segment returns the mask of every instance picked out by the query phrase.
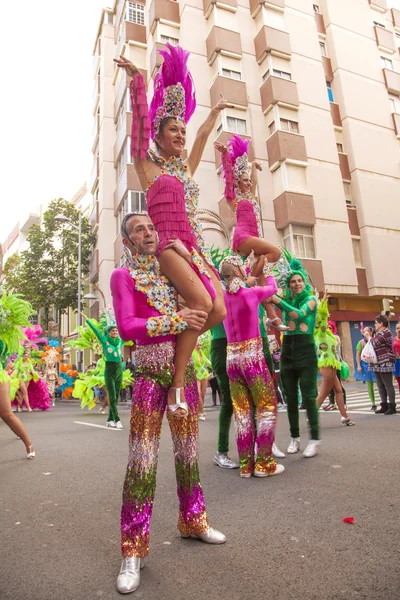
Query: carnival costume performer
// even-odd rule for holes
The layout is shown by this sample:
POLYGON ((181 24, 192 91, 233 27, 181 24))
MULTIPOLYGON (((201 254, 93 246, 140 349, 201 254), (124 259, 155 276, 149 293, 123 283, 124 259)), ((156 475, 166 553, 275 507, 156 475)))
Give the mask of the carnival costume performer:
POLYGON ((371 401, 371 411, 375 412, 376 408, 376 404, 374 386, 376 380, 374 372, 369 370, 369 365, 365 361, 361 360, 361 354, 367 342, 367 333, 372 338, 375 332, 372 327, 367 326, 361 330, 362 338, 357 344, 356 349, 356 363, 357 367, 354 374, 356 381, 361 381, 367 384, 368 395, 371 401))
MULTIPOLYGON (((147 209, 159 235, 158 258, 161 270, 184 300, 188 308, 205 311, 209 315, 204 328, 204 332, 222 321, 226 314, 221 287, 218 276, 214 270, 208 248, 203 237, 202 227, 198 217, 198 208, 199 189, 193 178, 199 164, 209 136, 213 130, 220 112, 229 106, 222 97, 198 131, 191 151, 185 161, 181 157, 186 141, 186 126, 196 107, 194 84, 187 66, 189 54, 181 48, 167 44, 167 50, 159 51, 164 60, 154 80, 154 94, 148 111, 143 77, 135 66, 123 57, 114 60, 133 78, 130 85, 132 112, 131 152, 139 180, 146 193, 147 209), (190 263, 171 247, 171 240, 179 239, 192 256, 190 263), (148 150, 150 133, 157 148, 157 154, 148 150)), ((182 417, 189 411, 184 402, 184 379, 186 368, 196 344, 198 333, 190 328, 178 336, 174 361, 175 369, 168 394, 168 410, 173 410, 182 417)))
POLYGON ((199 409, 198 407, 199 420, 205 420, 206 416, 204 409, 204 404, 208 380, 212 371, 212 368, 209 356, 210 356, 211 333, 208 331, 198 337, 195 349, 192 354, 199 394, 199 409))
POLYGON ((99 328, 95 326, 91 319, 87 319, 86 323, 93 331, 101 344, 105 360, 105 368, 104 373, 105 383, 109 397, 110 405, 107 422, 107 426, 122 429, 123 427, 118 414, 118 400, 121 390, 123 370, 122 361, 122 350, 123 342, 119 335, 113 316, 108 310, 108 321, 102 332, 99 328))
POLYGON ((298 390, 299 384, 302 397, 302 401, 306 409, 310 428, 311 439, 303 453, 304 457, 313 457, 317 453, 319 444, 319 429, 318 410, 316 405, 318 368, 314 334, 316 315, 317 301, 312 288, 308 281, 308 275, 299 260, 292 258, 290 262, 290 270, 286 282, 287 288, 283 298, 278 296, 273 296, 272 300, 283 313, 283 319, 289 330, 284 333, 281 356, 281 380, 287 404, 287 408, 290 427, 291 439, 287 452, 291 454, 297 453, 300 448, 298 390))
POLYGON ((5 423, 25 445, 28 459, 35 459, 35 452, 32 443, 24 426, 18 417, 12 412, 10 400, 10 377, 3 367, 8 355, 18 351, 20 344, 25 337, 21 327, 28 326, 28 319, 33 313, 31 305, 27 302, 21 299, 20 295, 0 289, 0 417, 5 423))
MULTIPOLYGON (((12 379, 18 382, 18 386, 15 397, 18 399, 18 412, 20 412, 23 401, 24 402, 29 412, 34 411, 30 404, 28 391, 28 387, 31 381, 35 382, 39 382, 39 376, 36 371, 31 356, 31 348, 28 341, 25 341, 22 350, 22 355, 17 358, 14 362, 12 375, 12 379)), ((14 395, 11 399, 14 400, 14 395)))
POLYGON ((337 405, 340 411, 342 424, 346 426, 352 426, 355 424, 349 417, 346 410, 344 402, 344 397, 341 384, 337 376, 337 371, 341 371, 342 366, 337 356, 337 341, 336 337, 328 327, 328 320, 329 316, 328 305, 328 295, 326 291, 318 309, 314 334, 318 357, 318 367, 322 380, 316 402, 319 409, 332 388, 335 393, 337 405))
POLYGON ((236 437, 240 464, 240 477, 249 477, 253 474, 257 477, 265 477, 284 472, 284 467, 276 463, 272 454, 272 445, 274 444, 277 406, 274 385, 264 357, 258 314, 258 306, 278 290, 274 278, 265 268, 266 286, 246 288, 246 276, 241 259, 235 255, 224 259, 221 264, 220 271, 226 283, 227 289, 224 293, 227 313, 224 323, 228 343, 227 350, 227 369, 233 406, 236 437), (253 418, 253 407, 255 407, 255 424, 253 418), (255 455, 255 446, 257 446, 257 455, 255 455))
MULTIPOLYGON (((123 219, 122 230, 123 243, 126 249, 126 267, 114 271, 111 278, 111 288, 117 325, 122 339, 136 341, 135 360, 136 370, 131 412, 128 465, 124 486, 121 519, 121 539, 123 562, 116 586, 121 593, 133 592, 140 585, 140 569, 149 549, 149 533, 156 482, 159 442, 163 417, 167 404, 167 396, 173 375, 173 363, 176 337, 189 327, 197 332, 201 330, 207 318, 207 313, 187 308, 179 311, 176 292, 166 277, 162 274, 156 257, 157 245, 155 228, 147 215, 129 214, 123 219)), ((225 542, 225 536, 209 526, 202 489, 200 485, 198 463, 198 417, 197 413, 198 395, 193 364, 189 363, 186 373, 186 401, 188 405, 188 415, 183 418, 168 410, 167 415, 173 443, 179 503, 178 529, 183 537, 194 536, 207 543, 218 544, 225 542)))

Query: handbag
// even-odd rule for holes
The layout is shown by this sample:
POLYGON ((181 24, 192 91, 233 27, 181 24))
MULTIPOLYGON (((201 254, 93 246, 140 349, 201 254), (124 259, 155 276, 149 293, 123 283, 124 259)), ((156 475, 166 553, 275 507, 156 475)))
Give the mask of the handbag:
POLYGON ((369 340, 362 351, 361 356, 361 360, 367 363, 368 364, 377 364, 377 359, 375 351, 371 340, 369 340))

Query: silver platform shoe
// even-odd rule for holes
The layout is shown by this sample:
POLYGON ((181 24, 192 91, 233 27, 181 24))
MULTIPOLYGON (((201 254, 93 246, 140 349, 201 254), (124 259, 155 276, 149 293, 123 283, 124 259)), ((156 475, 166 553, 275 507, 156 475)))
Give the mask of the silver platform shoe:
POLYGON ((224 453, 217 452, 214 457, 213 460, 214 464, 222 468, 230 469, 234 469, 239 468, 239 464, 231 459, 226 452, 224 453))
POLYGON ((184 534, 180 533, 182 538, 196 538, 207 544, 212 544, 216 545, 226 543, 226 536, 222 533, 213 528, 209 527, 207 530, 199 534, 189 535, 184 534))
POLYGON ((136 557, 127 557, 123 559, 120 572, 117 579, 117 589, 120 594, 128 594, 134 592, 140 586, 140 571, 144 566, 144 560, 136 557))

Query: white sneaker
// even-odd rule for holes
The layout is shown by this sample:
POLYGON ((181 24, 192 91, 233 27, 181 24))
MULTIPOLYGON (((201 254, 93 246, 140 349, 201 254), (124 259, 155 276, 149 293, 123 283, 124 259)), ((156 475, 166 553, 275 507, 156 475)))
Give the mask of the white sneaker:
POLYGON ((298 452, 300 448, 300 438, 291 438, 291 441, 287 450, 287 453, 290 454, 294 454, 298 452))
POLYGON ((108 421, 106 424, 107 427, 116 428, 116 425, 114 421, 108 421))
POLYGON ((285 453, 281 451, 278 447, 275 442, 274 442, 272 446, 272 453, 275 458, 285 458, 285 453))
POLYGON ((320 440, 309 440, 308 444, 303 453, 303 456, 309 458, 315 456, 318 452, 318 448, 320 444, 320 440))
POLYGON ((274 476, 280 474, 284 472, 285 468, 283 465, 279 464, 278 463, 277 468, 273 473, 268 473, 256 470, 254 472, 254 476, 257 477, 261 478, 264 477, 269 477, 274 476))
POLYGON ((123 429, 123 425, 122 425, 121 421, 117 421, 119 422, 116 422, 115 427, 118 429, 123 429))

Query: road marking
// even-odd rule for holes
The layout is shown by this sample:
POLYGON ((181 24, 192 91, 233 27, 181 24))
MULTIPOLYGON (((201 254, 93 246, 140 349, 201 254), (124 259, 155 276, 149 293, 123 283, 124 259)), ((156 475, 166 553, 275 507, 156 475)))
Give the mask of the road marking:
POLYGON ((91 427, 101 428, 109 430, 122 431, 124 430, 101 425, 90 423, 84 422, 74 421, 75 424, 79 424, 84 425, 91 427))

